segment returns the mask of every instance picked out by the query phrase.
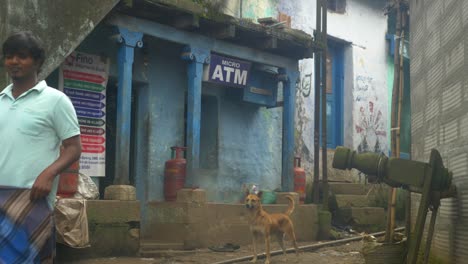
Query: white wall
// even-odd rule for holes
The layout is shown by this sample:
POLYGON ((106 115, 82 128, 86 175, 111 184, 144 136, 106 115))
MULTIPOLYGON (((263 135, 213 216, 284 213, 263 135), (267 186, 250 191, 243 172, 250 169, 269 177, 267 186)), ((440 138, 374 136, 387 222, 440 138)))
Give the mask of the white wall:
MULTIPOLYGON (((385 0, 348 0, 345 14, 341 14, 328 12, 328 34, 346 44, 344 46, 344 112, 343 122, 344 130, 344 145, 357 150, 375 151, 377 142, 381 143, 377 150, 388 153, 388 136, 390 117, 388 109, 387 74, 387 52, 385 36, 387 28, 387 18, 384 13, 385 0), (363 141, 367 142, 367 147, 363 148, 363 141)), ((301 73, 301 82, 297 94, 296 127, 296 154, 302 157, 304 167, 310 174, 313 170, 314 89, 314 59, 309 59, 298 62, 301 73), (310 94, 305 93, 309 88, 310 94)), ((313 35, 316 19, 316 1, 310 0, 243 0, 243 17, 255 20, 260 17, 276 17, 280 11, 292 17, 292 27, 313 35)), ((232 5, 232 2, 239 3, 241 1, 226 1, 231 3, 227 12, 234 15, 238 5, 232 5)))
MULTIPOLYGON (((344 56, 344 145, 357 150, 365 139, 369 147, 365 150, 374 151, 377 140, 380 144, 379 151, 388 152, 387 136, 390 117, 388 110, 387 75, 387 52, 385 36, 387 27, 387 18, 383 12, 385 1, 377 0, 348 0, 346 14, 340 14, 328 12, 328 35, 349 43, 345 45, 344 56)), ((309 97, 304 97, 302 91, 298 91, 296 117, 298 141, 296 148, 297 154, 303 157, 306 171, 313 172, 313 144, 314 100, 313 59, 300 61, 301 77, 300 87, 306 87, 310 81, 312 91, 309 97)), ((290 1, 286 0, 280 0, 278 10, 292 16, 292 27, 313 35, 315 24, 316 5, 315 1, 305 0, 290 1)))

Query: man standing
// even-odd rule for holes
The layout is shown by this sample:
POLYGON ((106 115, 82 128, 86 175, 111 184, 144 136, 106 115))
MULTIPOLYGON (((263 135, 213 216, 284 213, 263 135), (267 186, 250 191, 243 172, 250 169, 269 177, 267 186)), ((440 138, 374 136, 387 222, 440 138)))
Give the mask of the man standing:
POLYGON ((30 32, 20 32, 10 36, 3 44, 2 51, 4 66, 12 81, 0 94, 0 223, 4 228, 0 228, 0 263, 45 263, 53 261, 55 254, 54 228, 52 215, 56 194, 59 174, 79 158, 81 153, 80 130, 76 114, 71 102, 65 94, 53 88, 47 86, 46 81, 38 81, 38 74, 45 59, 45 53, 41 41, 30 32), (64 150, 59 153, 60 145, 64 150))

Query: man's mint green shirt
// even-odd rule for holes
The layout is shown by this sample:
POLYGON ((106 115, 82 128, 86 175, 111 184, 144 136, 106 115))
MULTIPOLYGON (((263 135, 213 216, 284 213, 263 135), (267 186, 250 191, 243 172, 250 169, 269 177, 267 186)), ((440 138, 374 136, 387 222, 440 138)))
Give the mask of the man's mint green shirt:
MULTIPOLYGON (((46 81, 41 81, 34 87, 15 99, 12 95, 12 84, 5 88, 0 94, 0 186, 8 186, 26 188, 31 188, 39 174, 59 157, 59 148, 63 140, 81 134, 75 110, 69 98, 60 91, 47 86, 46 81)), ((51 192, 48 197, 49 205, 54 206, 58 182, 58 177, 56 177, 51 192)))

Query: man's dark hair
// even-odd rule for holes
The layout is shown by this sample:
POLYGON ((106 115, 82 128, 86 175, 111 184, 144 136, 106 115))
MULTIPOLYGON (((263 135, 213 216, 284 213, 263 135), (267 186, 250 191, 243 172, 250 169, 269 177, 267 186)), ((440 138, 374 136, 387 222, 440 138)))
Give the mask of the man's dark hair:
POLYGON ((45 59, 45 51, 44 46, 41 40, 30 31, 22 31, 13 34, 7 38, 3 44, 2 49, 3 57, 9 54, 17 54, 21 52, 27 51, 36 62, 39 62, 39 66, 41 67, 45 59))

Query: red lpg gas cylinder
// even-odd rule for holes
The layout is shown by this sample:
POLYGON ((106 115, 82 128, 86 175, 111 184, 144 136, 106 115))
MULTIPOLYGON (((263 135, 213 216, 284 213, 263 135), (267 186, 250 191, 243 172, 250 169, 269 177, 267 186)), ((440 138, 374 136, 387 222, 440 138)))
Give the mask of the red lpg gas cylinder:
POLYGON ((299 195, 300 203, 303 204, 305 200, 306 196, 306 177, 305 170, 299 166, 301 166, 301 158, 295 156, 294 161, 294 191, 298 193, 299 195))
POLYGON ((186 150, 186 147, 179 147, 175 146, 171 147, 172 153, 173 158, 175 150, 175 158, 170 160, 166 161, 165 165, 164 176, 164 196, 166 201, 175 201, 176 199, 177 191, 183 188, 185 183, 186 173, 186 160, 182 156, 182 152, 186 150))
POLYGON ((59 180, 57 192, 57 196, 59 196, 63 198, 67 198, 75 196, 74 195, 77 191, 78 186, 79 168, 79 160, 75 162, 68 168, 59 175, 59 180))

